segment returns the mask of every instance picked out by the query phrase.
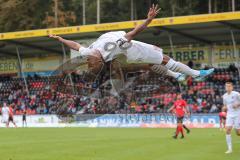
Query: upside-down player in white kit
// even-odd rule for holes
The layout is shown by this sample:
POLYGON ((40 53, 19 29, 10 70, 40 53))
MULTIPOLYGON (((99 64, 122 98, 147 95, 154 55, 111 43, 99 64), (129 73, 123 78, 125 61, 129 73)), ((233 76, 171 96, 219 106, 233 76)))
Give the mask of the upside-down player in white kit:
POLYGON ((2 122, 6 124, 6 127, 8 122, 9 116, 10 111, 9 108, 5 102, 4 101, 3 106, 1 110, 2 116, 2 122))
POLYGON ((88 48, 82 47, 79 43, 72 41, 64 39, 62 37, 54 35, 49 35, 50 38, 53 38, 58 40, 70 48, 74 50, 79 51, 81 56, 88 55, 93 55, 99 53, 101 54, 103 60, 106 62, 112 61, 117 55, 122 54, 126 55, 128 63, 145 63, 155 65, 155 70, 160 70, 162 64, 167 70, 167 75, 175 78, 178 80, 182 80, 185 75, 191 76, 199 80, 213 73, 214 69, 204 70, 194 70, 182 63, 175 61, 169 57, 163 54, 163 52, 161 48, 145 43, 138 41, 133 40, 134 37, 142 31, 147 28, 147 27, 159 12, 158 6, 153 5, 149 10, 147 18, 143 24, 136 26, 136 28, 131 31, 127 33, 124 31, 119 31, 109 32, 102 35, 92 44, 88 48))
POLYGON ((226 92, 223 96, 223 103, 225 108, 226 106, 227 110, 226 129, 226 140, 228 148, 228 149, 226 152, 226 154, 232 153, 232 143, 231 132, 234 127, 237 135, 240 136, 240 93, 235 91, 233 91, 233 83, 231 82, 226 82, 225 86, 227 93, 226 92))

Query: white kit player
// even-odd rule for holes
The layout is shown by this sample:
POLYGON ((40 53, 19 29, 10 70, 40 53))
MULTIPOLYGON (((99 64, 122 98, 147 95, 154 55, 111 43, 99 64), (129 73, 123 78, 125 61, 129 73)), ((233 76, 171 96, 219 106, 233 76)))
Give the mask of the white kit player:
POLYGON ((234 127, 237 135, 240 136, 240 93, 235 91, 233 91, 233 83, 231 82, 226 82, 225 87, 227 94, 226 92, 223 96, 223 103, 225 108, 226 106, 227 110, 226 129, 226 140, 228 148, 228 149, 226 152, 226 154, 232 153, 232 143, 231 132, 234 127))
POLYGON ((9 108, 5 102, 4 101, 3 106, 1 111, 2 115, 2 122, 6 124, 7 125, 9 117, 10 110, 9 109, 9 108))
POLYGON ((179 81, 184 80, 185 76, 188 75, 193 77, 197 80, 200 80, 214 72, 214 69, 204 70, 194 70, 189 67, 181 62, 177 62, 171 58, 163 54, 163 50, 159 47, 138 41, 133 40, 135 36, 144 30, 148 26, 158 13, 160 9, 159 9, 157 5, 153 5, 149 10, 146 20, 141 24, 137 26, 131 31, 126 33, 125 31, 118 31, 108 32, 102 35, 93 43, 87 48, 83 47, 79 43, 69 40, 63 39, 62 37, 54 35, 49 35, 50 38, 53 38, 58 40, 70 48, 79 52, 81 56, 88 55, 93 55, 99 53, 101 54, 103 60, 106 62, 112 61, 117 55, 122 54, 126 55, 128 63, 143 63, 147 64, 154 65, 155 70, 161 70, 161 66, 166 66, 163 68, 167 68, 167 75, 175 78, 179 81), (156 68, 158 65, 160 69, 156 68))

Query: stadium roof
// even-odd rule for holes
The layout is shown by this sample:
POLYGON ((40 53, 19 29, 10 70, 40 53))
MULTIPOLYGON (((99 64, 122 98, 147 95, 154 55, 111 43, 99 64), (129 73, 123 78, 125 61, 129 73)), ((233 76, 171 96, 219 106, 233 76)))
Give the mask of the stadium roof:
MULTIPOLYGON (((220 42, 231 42, 231 31, 232 29, 236 41, 240 41, 240 12, 225 12, 227 13, 206 14, 196 15, 154 19, 147 30, 138 36, 137 39, 148 43, 163 46, 169 45, 169 34, 171 35, 173 44, 176 45, 183 44, 212 44, 220 42)), ((139 20, 135 21, 132 21, 109 23, 90 25, 67 27, 35 30, 15 32, 0 33, 0 54, 6 56, 16 56, 16 46, 19 46, 21 55, 25 57, 36 55, 37 56, 51 54, 62 54, 62 47, 60 43, 51 39, 47 38, 47 34, 55 34, 62 35, 66 38, 76 40, 97 38, 103 32, 114 30, 129 30, 133 28, 137 25, 143 22, 143 20, 139 20)))

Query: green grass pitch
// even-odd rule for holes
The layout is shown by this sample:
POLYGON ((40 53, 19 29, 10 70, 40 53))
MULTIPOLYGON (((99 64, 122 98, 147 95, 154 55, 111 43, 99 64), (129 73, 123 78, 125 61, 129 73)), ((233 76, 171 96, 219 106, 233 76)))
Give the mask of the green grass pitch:
POLYGON ((226 148, 224 132, 221 132, 217 129, 193 129, 191 133, 184 139, 173 140, 171 137, 174 132, 174 129, 158 129, 124 128, 15 128, 8 129, 2 128, 0 130, 0 159, 3 160, 192 160, 190 159, 199 160, 235 160, 240 158, 240 138, 233 134, 233 144, 234 152, 230 155, 225 155, 226 148))

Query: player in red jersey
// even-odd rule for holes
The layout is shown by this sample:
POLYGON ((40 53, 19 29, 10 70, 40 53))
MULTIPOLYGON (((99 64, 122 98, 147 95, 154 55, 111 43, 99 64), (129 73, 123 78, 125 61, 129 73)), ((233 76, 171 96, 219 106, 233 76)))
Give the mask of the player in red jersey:
POLYGON ((184 133, 183 128, 188 132, 186 133, 190 133, 190 130, 183 124, 183 120, 186 113, 188 114, 189 113, 187 109, 186 110, 187 104, 187 102, 186 101, 182 99, 182 95, 180 94, 177 95, 177 100, 175 101, 173 106, 168 110, 168 112, 172 112, 171 111, 175 113, 177 120, 177 126, 175 134, 175 135, 172 137, 176 139, 177 138, 179 133, 181 132, 181 138, 184 138, 184 133))
POLYGON ((227 110, 224 106, 219 114, 220 124, 220 130, 224 130, 225 129, 226 121, 227 111, 226 113, 227 110))
POLYGON ((15 127, 17 127, 16 123, 14 121, 13 117, 14 115, 12 106, 10 104, 9 109, 9 116, 7 124, 7 126, 8 128, 11 121, 15 127))

